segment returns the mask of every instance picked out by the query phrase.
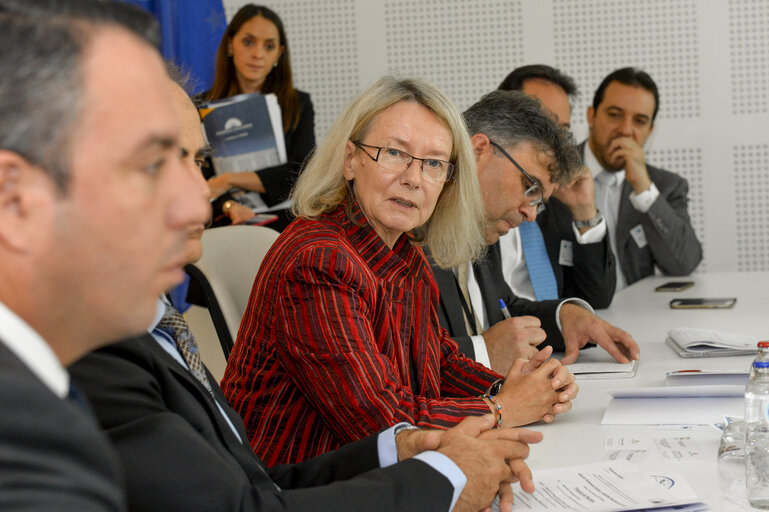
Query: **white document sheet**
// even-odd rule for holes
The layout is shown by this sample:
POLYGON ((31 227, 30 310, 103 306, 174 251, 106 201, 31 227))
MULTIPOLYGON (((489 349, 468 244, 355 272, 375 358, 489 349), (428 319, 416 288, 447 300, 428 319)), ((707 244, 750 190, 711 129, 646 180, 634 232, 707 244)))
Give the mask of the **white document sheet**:
POLYGON ((654 387, 624 388, 611 390, 603 390, 615 398, 697 398, 720 397, 744 397, 745 385, 727 385, 674 386, 654 387))
POLYGON ((604 438, 604 454, 601 460, 610 461, 621 461, 635 463, 643 463, 650 452, 656 452, 663 463, 695 462, 711 461, 713 454, 702 450, 698 441, 691 435, 685 432, 679 434, 667 436, 627 435, 608 436, 604 438))
POLYGON ((657 471, 642 470, 631 464, 616 462, 603 462, 592 464, 562 468, 534 471, 536 491, 531 495, 522 491, 519 484, 513 484, 514 498, 513 512, 554 512, 559 511, 602 512, 641 510, 666 506, 696 503, 698 499, 693 490, 680 474, 674 471, 663 470, 657 471))
POLYGON ((723 420, 723 416, 742 416, 744 412, 744 397, 716 397, 714 398, 615 398, 610 401, 602 420, 602 425, 711 425, 723 420))

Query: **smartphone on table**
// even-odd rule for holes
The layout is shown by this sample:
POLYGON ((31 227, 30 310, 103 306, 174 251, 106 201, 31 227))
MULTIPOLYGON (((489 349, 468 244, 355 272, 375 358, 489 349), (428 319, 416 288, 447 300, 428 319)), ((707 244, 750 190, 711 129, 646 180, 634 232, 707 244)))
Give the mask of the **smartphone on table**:
POLYGON ((668 291, 674 291, 674 292, 686 290, 694 285, 694 281, 670 281, 656 287, 655 291, 659 292, 668 291))
POLYGON ((708 309, 725 309, 733 307, 737 299, 734 297, 727 297, 725 298, 680 298, 671 300, 669 304, 670 308, 675 309, 697 309, 701 308, 708 309))

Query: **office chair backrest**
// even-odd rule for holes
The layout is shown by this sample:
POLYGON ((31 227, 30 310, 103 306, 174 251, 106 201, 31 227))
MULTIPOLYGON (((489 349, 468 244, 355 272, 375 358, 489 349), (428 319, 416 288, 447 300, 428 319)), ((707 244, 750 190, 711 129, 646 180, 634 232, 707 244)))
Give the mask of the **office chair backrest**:
MULTIPOLYGON (((211 315, 215 328, 220 332, 219 336, 225 358, 229 355, 233 342, 236 338, 242 316, 246 308, 253 283, 262 260, 279 233, 267 227, 237 225, 205 230, 202 238, 203 256, 195 265, 207 282, 202 283, 204 299, 211 315), (216 303, 211 303, 211 297, 205 297, 208 286, 216 303), (229 341, 222 333, 229 333, 229 341)), ((189 272, 193 281, 203 280, 192 272, 189 272)))

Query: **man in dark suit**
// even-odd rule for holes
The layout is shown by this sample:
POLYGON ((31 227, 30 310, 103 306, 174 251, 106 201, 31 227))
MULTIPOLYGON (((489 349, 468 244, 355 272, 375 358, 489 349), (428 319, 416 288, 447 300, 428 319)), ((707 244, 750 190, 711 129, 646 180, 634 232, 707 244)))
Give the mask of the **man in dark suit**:
POLYGON ((592 106, 588 108, 587 115, 590 132, 587 142, 581 146, 585 164, 590 168, 596 183, 596 202, 608 224, 613 253, 618 263, 617 290, 655 273, 655 266, 668 275, 686 275, 692 272, 702 259, 702 249, 691 225, 687 209, 688 184, 685 179, 673 173, 648 165, 645 160, 643 147, 653 128, 659 105, 659 97, 656 85, 648 74, 635 68, 621 68, 608 75, 596 90, 592 106))
POLYGON ((118 511, 126 509, 121 472, 116 455, 85 405, 70 388, 69 376, 64 367, 109 340, 138 333, 152 318, 155 296, 182 278, 185 226, 196 219, 205 219, 207 202, 191 195, 192 181, 171 158, 175 154, 178 125, 164 87, 164 68, 156 50, 117 20, 137 18, 130 8, 80 0, 72 6, 88 8, 88 16, 75 23, 60 10, 56 19, 41 12, 33 16, 0 4, 0 106, 0 284, 0 511, 118 511))
POLYGON ((531 358, 543 341, 557 350, 565 350, 564 362, 572 362, 577 359, 579 349, 592 341, 604 348, 620 362, 639 357, 638 346, 630 335, 595 316, 589 305, 578 299, 532 302, 515 296, 502 278, 499 250, 495 245, 499 237, 524 221, 534 221, 543 202, 561 185, 568 185, 581 170, 577 152, 567 132, 559 128, 536 100, 520 92, 496 91, 487 95, 465 112, 464 117, 470 131, 487 222, 486 240, 490 245, 487 257, 464 270, 460 267, 454 272, 433 267, 440 292, 439 319, 465 353, 505 375, 516 358, 531 358), (504 301, 505 309, 500 307, 499 298, 504 301), (506 313, 515 318, 505 318, 506 313))
MULTIPOLYGON (((521 459, 529 452, 526 443, 540 440, 541 434, 522 430, 491 430, 491 416, 471 418, 445 433, 411 430, 401 431, 402 425, 300 464, 267 468, 251 451, 241 418, 229 405, 211 374, 182 348, 182 342, 165 332, 165 320, 174 313, 168 304, 159 301, 151 333, 98 350, 71 367, 73 378, 89 398, 99 420, 116 447, 125 468, 129 509, 144 512, 174 510, 196 511, 307 510, 452 510, 477 510, 488 505, 499 488, 505 501, 511 501, 510 486, 504 483, 518 476, 526 489, 531 490, 530 473, 521 459)), ((171 83, 178 115, 182 121, 182 153, 185 166, 200 184, 199 195, 207 196, 208 190, 196 163, 205 157, 206 149, 200 130, 197 112, 180 86, 171 83)), ((185 260, 194 261, 201 257, 200 224, 189 225, 185 260)), ((176 327, 187 329, 181 318, 176 327)))
MULTIPOLYGON (((502 261, 502 269, 505 280, 517 296, 531 300, 574 297, 581 298, 595 308, 607 308, 610 304, 614 293, 616 277, 615 263, 607 233, 606 223, 596 208, 592 176, 586 170, 573 182, 556 190, 547 207, 527 230, 512 229, 500 238, 499 245, 502 261), (553 274, 557 286, 551 293, 532 283, 529 268, 547 264, 534 261, 538 255, 547 257, 550 264, 544 270, 553 274), (545 250, 538 253, 522 242, 535 236, 530 230, 540 229, 545 250)), ((519 67, 511 72, 499 86, 499 90, 517 90, 539 99, 543 106, 553 114, 562 127, 569 130, 571 109, 569 99, 578 92, 572 79, 551 66, 538 64, 519 67)))

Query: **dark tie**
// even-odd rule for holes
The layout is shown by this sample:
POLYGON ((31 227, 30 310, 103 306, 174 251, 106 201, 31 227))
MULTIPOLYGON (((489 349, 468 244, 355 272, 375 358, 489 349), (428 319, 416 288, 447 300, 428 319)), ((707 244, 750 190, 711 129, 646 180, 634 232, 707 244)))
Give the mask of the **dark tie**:
POLYGON ((558 298, 558 292, 557 285, 550 260, 547 253, 542 233, 536 221, 531 222, 523 221, 519 228, 523 252, 531 283, 538 301, 558 298))
POLYGON ((174 341, 178 350, 187 364, 191 373, 206 389, 213 398, 213 392, 202 363, 197 344, 186 322, 180 313, 171 305, 167 303, 165 312, 157 327, 157 329, 169 335, 174 341))
POLYGON ((70 386, 68 394, 67 399, 78 406, 87 410, 89 409, 89 405, 87 404, 78 388, 70 381, 70 386))
POLYGON ((66 398, 68 402, 72 403, 79 409, 84 412, 89 416, 94 417, 94 414, 89 403, 85 397, 74 384, 70 381, 70 387, 66 398))

